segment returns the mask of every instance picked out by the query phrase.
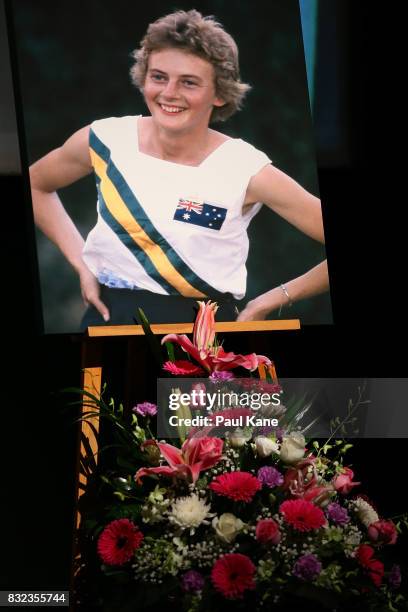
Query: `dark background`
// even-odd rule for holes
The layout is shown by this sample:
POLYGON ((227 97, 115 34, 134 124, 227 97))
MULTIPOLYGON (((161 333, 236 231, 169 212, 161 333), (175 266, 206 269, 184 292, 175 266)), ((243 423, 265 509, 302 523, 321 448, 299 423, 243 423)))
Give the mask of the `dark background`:
MULTIPOLYGON (((344 125, 350 147, 340 166, 318 157, 320 190, 325 207, 325 222, 332 286, 334 326, 311 326, 295 332, 230 335, 227 339, 228 346, 235 351, 255 350, 273 357, 281 377, 406 377, 406 311, 404 294, 406 251, 405 225, 403 221, 405 171, 400 151, 401 129, 404 119, 401 95, 401 76, 397 64, 405 37, 397 25, 404 22, 397 9, 369 3, 331 0, 333 11, 340 10, 343 15, 342 43, 347 52, 345 65, 347 81, 345 100, 346 118, 344 125)), ((3 548, 1 574, 3 588, 68 588, 71 530, 73 522, 73 482, 75 437, 73 432, 71 414, 63 411, 64 402, 51 394, 65 386, 79 384, 80 348, 78 337, 70 334, 38 337, 41 315, 31 213, 23 204, 24 186, 18 176, 2 177, 3 224, 3 303, 6 309, 3 321, 2 449, 7 454, 2 463, 3 485, 3 548)), ((406 441, 402 439, 360 440, 351 457, 366 490, 377 502, 382 513, 390 515, 406 510, 403 476, 406 462, 406 441)), ((106 352, 106 367, 112 374, 112 393, 120 385, 126 369, 127 339, 110 342, 106 352)), ((149 368, 147 346, 138 346, 140 358, 135 358, 135 380, 142 367, 149 368)), ((326 61, 326 71, 335 59, 323 48, 319 51, 326 61)), ((148 388, 141 386, 139 399, 148 399, 148 388)), ((315 115, 316 130, 320 130, 319 116, 315 115)))
MULTIPOLYGON (((177 8, 186 9, 196 8, 205 15, 214 14, 237 41, 240 54, 241 78, 253 87, 242 110, 225 123, 214 124, 214 128, 234 137, 240 137, 266 152, 276 165, 314 194, 319 195, 313 127, 311 120, 298 0, 259 0, 255 4, 249 0, 239 2, 238 10, 231 10, 231 2, 224 0, 182 0, 175 4, 166 0, 140 4, 122 0, 113 3, 90 0, 56 4, 48 0, 18 0, 14 5, 17 59, 20 78, 24 128, 29 164, 61 144, 79 128, 103 117, 143 114, 147 112, 142 96, 131 84, 128 74, 133 61, 129 55, 138 45, 149 23, 177 8)), ((302 274, 325 258, 325 248, 301 233, 264 206, 249 228, 250 248, 248 263, 248 299, 302 274)), ((76 274, 59 251, 41 232, 37 232, 37 239, 45 332, 76 332, 84 310, 76 274)), ((91 176, 61 191, 61 199, 84 237, 96 222, 96 196, 94 180, 91 176)), ((303 324, 332 323, 330 296, 326 294, 295 304, 289 313, 292 318, 300 318, 303 324)))

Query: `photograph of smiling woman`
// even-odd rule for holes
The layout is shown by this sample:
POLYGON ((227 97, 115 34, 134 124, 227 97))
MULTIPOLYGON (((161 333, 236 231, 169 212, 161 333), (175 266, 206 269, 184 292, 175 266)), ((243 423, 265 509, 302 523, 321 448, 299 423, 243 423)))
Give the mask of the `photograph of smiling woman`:
POLYGON ((193 10, 173 12, 151 23, 138 48, 133 52, 132 81, 140 90, 150 115, 114 116, 93 121, 70 136, 63 145, 42 157, 30 167, 30 177, 35 223, 58 247, 79 276, 82 297, 87 308, 80 325, 82 331, 91 325, 132 324, 138 307, 142 307, 151 323, 192 322, 197 300, 206 298, 219 302, 218 321, 262 320, 279 313, 282 307, 327 291, 328 275, 325 261, 253 297, 245 300, 247 282, 248 226, 263 204, 313 240, 324 243, 324 236, 320 201, 294 180, 273 165, 268 155, 243 139, 229 136, 209 125, 226 120, 239 110, 250 87, 240 79, 237 44, 216 19, 193 10), (97 220, 85 241, 63 206, 56 192, 90 174, 94 174, 97 190, 97 220))

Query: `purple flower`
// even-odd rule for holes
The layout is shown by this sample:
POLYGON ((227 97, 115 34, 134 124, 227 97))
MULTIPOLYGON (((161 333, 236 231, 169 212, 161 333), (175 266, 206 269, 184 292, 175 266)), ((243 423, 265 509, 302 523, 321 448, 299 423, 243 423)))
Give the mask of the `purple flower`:
POLYGON ((326 512, 327 516, 332 522, 339 525, 343 525, 347 524, 350 520, 347 510, 335 502, 328 504, 326 512))
POLYGON ((144 403, 137 404, 132 410, 141 416, 145 417, 148 416, 155 416, 157 413, 157 407, 155 404, 147 402, 142 402, 144 403))
POLYGON ((266 436, 266 437, 273 431, 274 433, 276 429, 274 426, 270 425, 266 426, 263 426, 258 428, 257 433, 257 435, 262 436, 266 436))
POLYGON ((204 579, 203 575, 199 572, 194 570, 189 570, 181 577, 182 589, 187 592, 197 592, 202 590, 204 585, 204 579))
POLYGON ((258 470, 257 475, 258 480, 264 485, 271 488, 281 485, 284 481, 284 477, 276 468, 269 466, 263 466, 258 470))
POLYGON ((286 434, 286 432, 284 428, 276 428, 275 433, 276 437, 278 442, 282 442, 283 438, 286 434))
POLYGON ((390 585, 393 589, 397 589, 400 587, 401 583, 401 570, 399 565, 395 564, 394 564, 391 569, 390 573, 388 577, 388 581, 390 585))
POLYGON ((234 378, 234 376, 232 372, 228 371, 213 371, 209 378, 213 383, 220 383, 235 379, 234 378))
POLYGON ((295 564, 293 570, 293 575, 305 581, 313 581, 320 573, 322 569, 322 565, 316 556, 312 554, 306 554, 298 558, 295 564))

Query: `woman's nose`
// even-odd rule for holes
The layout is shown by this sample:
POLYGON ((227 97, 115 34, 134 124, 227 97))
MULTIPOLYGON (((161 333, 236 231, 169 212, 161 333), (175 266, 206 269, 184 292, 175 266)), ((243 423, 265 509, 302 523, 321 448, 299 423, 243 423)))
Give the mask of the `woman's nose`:
POLYGON ((174 97, 177 96, 178 92, 178 86, 177 81, 169 79, 167 82, 166 86, 163 91, 163 95, 164 94, 170 97, 174 97))

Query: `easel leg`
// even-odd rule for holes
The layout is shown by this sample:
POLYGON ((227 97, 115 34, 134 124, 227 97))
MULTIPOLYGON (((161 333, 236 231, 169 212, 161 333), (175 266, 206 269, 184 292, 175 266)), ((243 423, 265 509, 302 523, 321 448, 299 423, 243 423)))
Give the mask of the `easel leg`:
MULTIPOLYGON (((99 424, 99 416, 94 416, 85 421, 81 421, 78 432, 77 478, 75 496, 75 517, 71 580, 71 597, 75 597, 74 581, 81 567, 81 554, 78 549, 76 533, 80 525, 81 517, 78 507, 79 499, 85 491, 87 483, 97 464, 99 424)), ((102 340, 90 340, 85 338, 82 345, 81 368, 81 388, 89 392, 98 399, 101 397, 102 383, 102 340)), ((92 399, 83 394, 79 418, 92 409, 92 399)), ((75 610, 75 602, 71 601, 70 610, 75 610)))

